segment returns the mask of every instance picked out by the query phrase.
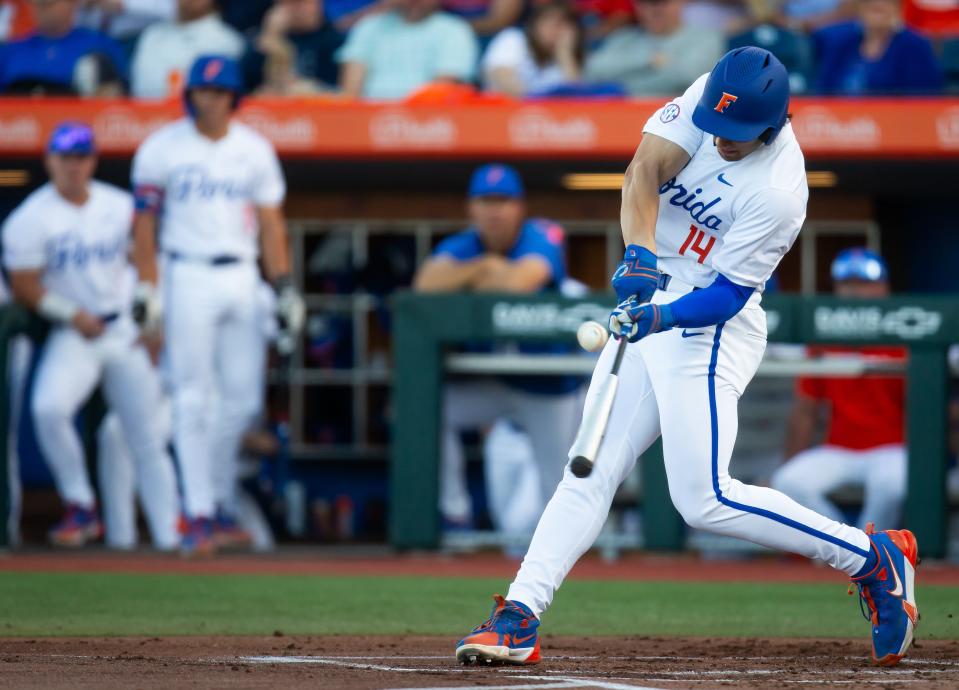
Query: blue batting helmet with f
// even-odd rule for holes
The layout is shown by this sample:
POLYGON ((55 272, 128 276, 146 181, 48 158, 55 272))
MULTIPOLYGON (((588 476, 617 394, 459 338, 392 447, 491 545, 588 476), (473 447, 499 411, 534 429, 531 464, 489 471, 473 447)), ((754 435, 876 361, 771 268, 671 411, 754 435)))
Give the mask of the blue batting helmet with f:
POLYGON ((223 89, 234 93, 234 109, 238 106, 243 87, 239 66, 236 61, 228 57, 217 55, 205 55, 198 58, 193 64, 190 70, 184 92, 187 108, 192 116, 193 109, 189 99, 189 94, 192 89, 204 87, 223 89))
POLYGON ((844 249, 834 259, 831 266, 831 277, 834 282, 850 280, 857 280, 869 282, 879 282, 888 280, 888 270, 885 262, 879 254, 861 247, 844 249))
POLYGON ((767 50, 756 47, 745 47, 732 50, 722 57, 710 73, 703 93, 692 115, 693 124, 706 132, 724 139, 743 142, 761 138, 767 144, 771 143, 788 120, 789 91, 788 72, 779 60, 767 50))

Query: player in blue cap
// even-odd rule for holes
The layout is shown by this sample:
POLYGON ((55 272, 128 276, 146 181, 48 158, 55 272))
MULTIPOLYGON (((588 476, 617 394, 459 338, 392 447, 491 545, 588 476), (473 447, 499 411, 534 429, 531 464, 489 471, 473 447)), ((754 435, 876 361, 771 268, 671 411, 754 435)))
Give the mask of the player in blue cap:
POLYGON ((207 556, 223 543, 249 541, 238 528, 227 491, 233 487, 236 471, 241 438, 258 414, 262 403, 263 329, 259 295, 261 255, 267 279, 277 291, 276 314, 281 325, 284 344, 295 344, 304 318, 304 304, 291 279, 286 226, 282 208, 286 190, 282 170, 271 142, 256 131, 232 118, 240 99, 241 83, 236 61, 211 54, 197 59, 190 71, 184 95, 189 116, 155 131, 135 154, 132 173, 137 209, 134 224, 135 255, 141 281, 137 289, 137 313, 144 328, 165 342, 172 388, 174 441, 181 470, 187 528, 180 548, 186 556, 207 556), (160 297, 158 267, 163 267, 162 301, 160 297))
MULTIPOLYGON (((130 316, 132 272, 128 256, 133 200, 129 193, 93 178, 97 160, 93 131, 83 123, 67 122, 57 126, 49 139, 45 163, 51 180, 37 189, 8 217, 3 228, 3 260, 15 298, 53 324, 38 365, 30 403, 38 440, 65 506, 65 518, 48 533, 53 545, 76 548, 101 537, 103 530, 74 417, 96 388, 101 386, 110 411, 115 412, 134 459, 144 507, 156 545, 164 550, 176 547, 178 507, 173 463, 151 421, 160 395, 159 379, 144 348, 138 343, 139 334, 130 316)), ((104 475, 100 484, 106 498, 117 477, 104 475)))
POLYGON ((611 281, 620 303, 609 318, 613 336, 600 356, 585 406, 597 398, 594 384, 606 381, 622 338, 628 341, 618 376, 625 384, 616 393, 591 475, 578 477, 568 470, 541 518, 526 557, 505 598, 498 596, 491 617, 457 644, 457 659, 468 663, 482 660, 529 664, 539 660, 538 621, 573 564, 599 535, 617 488, 640 456, 661 436, 670 497, 689 526, 822 560, 851 577, 871 613, 873 657, 881 666, 898 663, 910 645, 918 618, 914 586, 917 543, 909 530, 867 532, 819 514, 770 489, 743 484, 730 476, 729 465, 737 433, 737 401, 760 365, 766 342, 766 316, 760 304, 765 283, 795 240, 805 218, 808 190, 803 156, 788 120, 789 94, 787 69, 768 51, 754 46, 731 50, 682 94, 655 112, 644 125, 644 136, 625 175, 620 216, 626 252, 611 281))
MULTIPOLYGON (((490 291, 524 293, 559 290, 566 277, 564 230, 551 220, 527 218, 523 184, 518 172, 508 164, 492 163, 475 169, 468 186, 468 211, 471 221, 470 227, 443 240, 415 277, 414 288, 422 292, 490 291)), ((487 427, 502 417, 510 420, 530 436, 542 497, 533 508, 538 514, 562 477, 564 457, 576 426, 578 378, 572 377, 507 377, 501 380, 453 381, 444 390, 441 466, 440 511, 447 530, 472 524, 472 507, 465 479, 465 460, 459 436, 463 430, 487 427)), ((544 346, 526 344, 519 346, 523 352, 543 352, 544 346)), ((555 352, 555 344, 546 348, 555 352)))

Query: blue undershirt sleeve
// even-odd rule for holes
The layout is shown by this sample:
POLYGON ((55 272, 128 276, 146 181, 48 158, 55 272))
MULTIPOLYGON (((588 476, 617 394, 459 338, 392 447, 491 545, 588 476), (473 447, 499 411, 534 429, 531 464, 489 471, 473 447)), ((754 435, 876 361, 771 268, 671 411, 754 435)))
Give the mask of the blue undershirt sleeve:
POLYGON ((674 327, 705 327, 726 321, 742 309, 754 291, 754 288, 736 284, 720 274, 711 285, 703 289, 688 293, 670 304, 674 327))

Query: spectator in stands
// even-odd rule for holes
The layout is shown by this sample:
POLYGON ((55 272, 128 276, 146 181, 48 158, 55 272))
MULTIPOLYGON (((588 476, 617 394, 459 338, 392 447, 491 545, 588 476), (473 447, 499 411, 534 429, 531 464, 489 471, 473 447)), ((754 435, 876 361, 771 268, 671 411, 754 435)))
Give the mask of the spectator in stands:
MULTIPOLYGON (((566 277, 564 231, 555 223, 541 219, 526 219, 522 180, 513 168, 495 163, 478 168, 470 181, 468 210, 472 226, 442 241, 414 278, 414 289, 420 292, 498 292, 533 293, 558 290, 566 277)), ((577 392, 581 382, 578 377, 510 377, 449 383, 444 390, 440 484, 440 512, 448 529, 472 525, 472 508, 465 477, 465 461, 459 435, 464 430, 486 426, 504 417, 526 432, 534 449, 541 491, 539 514, 561 478, 580 411, 577 392)), ((519 346, 522 352, 558 351, 544 346, 519 346)))
POLYGON ((785 17, 779 12, 779 4, 773 0, 755 0, 749 3, 751 15, 749 22, 740 25, 737 30, 728 40, 728 49, 752 46, 759 46, 772 52, 789 71, 790 93, 803 93, 808 90, 811 67, 811 47, 807 36, 792 29, 787 25, 785 17))
POLYGON ((624 27, 610 34, 597 51, 587 58, 584 71, 585 80, 592 82, 618 82, 632 96, 671 95, 681 93, 691 82, 711 69, 725 51, 724 37, 718 31, 687 26, 682 19, 685 0, 635 0, 635 9, 640 23, 640 27, 624 27))
POLYGON ((342 66, 340 78, 342 90, 347 96, 384 100, 403 99, 422 87, 435 82, 468 82, 474 77, 478 50, 475 36, 464 20, 439 11, 439 0, 395 0, 393 9, 387 12, 366 17, 353 28, 337 57, 342 66))
POLYGON ((468 22, 479 39, 482 46, 487 45, 494 35, 508 27, 515 25, 521 18, 524 8, 524 0, 441 0, 442 9, 446 12, 462 18, 468 22))
POLYGON ((555 1, 535 7, 524 29, 513 27, 505 29, 495 36, 483 56, 481 67, 484 90, 498 92, 518 97, 546 92, 562 84, 579 80, 583 56, 583 31, 579 25, 577 16, 570 6, 563 2, 555 1))
POLYGON ((747 20, 749 12, 747 4, 744 0, 687 0, 683 13, 683 23, 689 26, 710 28, 728 34, 738 25, 747 20))
POLYGON ((247 87, 252 90, 264 86, 263 92, 273 95, 291 95, 335 88, 338 83, 338 66, 334 54, 343 45, 344 36, 324 18, 322 0, 276 0, 265 18, 262 30, 248 50, 243 62, 243 70, 247 87))
MULTIPOLYGON (((807 507, 836 520, 845 521, 842 511, 828 498, 831 492, 845 486, 861 487, 865 495, 858 523, 860 529, 873 522, 879 530, 897 527, 906 490, 907 460, 904 445, 904 382, 901 376, 868 375, 857 378, 834 378, 804 377, 797 380, 797 398, 788 423, 786 461, 772 477, 772 486, 807 507), (815 445, 814 438, 820 413, 830 415, 824 444, 815 445)), ((864 249, 856 248, 842 251, 833 262, 831 271, 835 293, 838 297, 875 299, 889 296, 888 272, 882 257, 864 249)), ((825 357, 855 356, 881 362, 903 362, 907 353, 901 347, 810 347, 810 354, 825 357)))
POLYGON ((0 42, 5 42, 23 38, 35 30, 36 26, 30 6, 30 0, 0 0, 0 42))
MULTIPOLYGON (((856 14, 856 0, 769 0, 771 4, 777 5, 776 11, 781 13, 788 26, 801 33, 809 33, 828 25, 853 18, 856 14)), ((751 0, 752 4, 765 2, 768 0, 751 0)))
POLYGON ((176 0, 84 0, 77 21, 78 25, 101 30, 122 43, 130 54, 136 39, 147 26, 157 21, 172 21, 176 15, 176 0))
POLYGON ((328 21, 332 22, 337 29, 345 34, 357 23, 366 16, 379 13, 390 9, 391 0, 324 0, 324 13, 328 21))
POLYGON ((0 90, 9 93, 105 95, 116 95, 121 92, 127 66, 124 52, 118 43, 102 33, 85 28, 74 27, 79 0, 33 0, 31 4, 36 22, 36 31, 25 38, 0 46, 0 90))
POLYGON ((221 0, 220 5, 221 16, 226 23, 244 34, 255 33, 261 26, 266 14, 273 5, 273 0, 221 0))
POLYGON ((131 71, 131 90, 133 95, 140 98, 161 98, 177 96, 181 92, 188 70, 199 56, 205 54, 217 54, 237 59, 242 56, 245 46, 243 38, 236 30, 224 23, 218 13, 215 0, 177 0, 177 21, 152 24, 146 29, 138 40, 133 57, 131 71))
POLYGON ((857 20, 824 27, 812 35, 818 69, 815 85, 817 90, 824 93, 865 94, 870 93, 938 93, 943 87, 942 71, 929 40, 904 26, 899 0, 859 0, 859 16, 857 20))
POLYGON ((634 23, 635 17, 632 0, 573 0, 573 6, 580 19, 580 23, 584 30, 586 47, 590 50, 596 49, 608 35, 618 29, 634 23))

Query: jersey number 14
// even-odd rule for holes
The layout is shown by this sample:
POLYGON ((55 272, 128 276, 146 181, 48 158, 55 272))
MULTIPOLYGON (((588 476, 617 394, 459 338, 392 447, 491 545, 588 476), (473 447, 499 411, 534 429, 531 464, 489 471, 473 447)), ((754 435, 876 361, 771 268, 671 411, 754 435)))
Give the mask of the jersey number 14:
POLYGON ((716 238, 707 234, 704 231, 691 224, 689 233, 679 251, 679 255, 686 255, 687 249, 698 256, 698 263, 703 264, 705 260, 715 243, 716 238), (707 238, 709 239, 703 244, 707 238))

